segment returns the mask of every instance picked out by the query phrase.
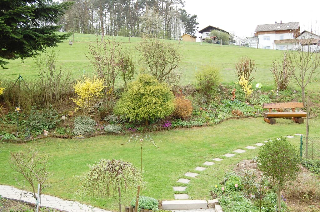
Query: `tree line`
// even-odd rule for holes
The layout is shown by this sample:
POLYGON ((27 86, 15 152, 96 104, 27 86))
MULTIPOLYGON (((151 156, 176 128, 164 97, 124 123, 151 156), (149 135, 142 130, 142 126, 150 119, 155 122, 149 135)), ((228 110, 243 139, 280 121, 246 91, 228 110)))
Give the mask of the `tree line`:
POLYGON ((181 36, 181 32, 193 35, 196 33, 198 23, 197 20, 197 15, 190 15, 184 8, 185 4, 183 0, 62 0, 65 2, 73 2, 72 6, 65 14, 59 22, 63 26, 62 30, 68 32, 105 35, 112 36, 116 36, 137 37, 147 35, 154 37, 168 39, 177 39, 181 36))

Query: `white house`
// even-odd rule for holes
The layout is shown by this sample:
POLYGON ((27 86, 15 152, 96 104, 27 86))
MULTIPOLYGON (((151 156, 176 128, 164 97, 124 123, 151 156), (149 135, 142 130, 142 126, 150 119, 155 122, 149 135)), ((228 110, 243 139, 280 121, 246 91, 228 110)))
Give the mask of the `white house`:
POLYGON ((305 51, 320 52, 320 36, 315 34, 311 32, 305 31, 303 31, 297 38, 299 41, 300 46, 304 52, 305 51))
POLYGON ((211 31, 216 30, 227 33, 228 34, 230 33, 226 31, 219 28, 215 27, 208 25, 210 26, 208 26, 198 32, 201 33, 201 40, 205 40, 206 38, 210 38, 209 33, 210 35, 211 31))
POLYGON ((284 50, 291 49, 295 47, 295 45, 296 44, 292 43, 292 40, 297 38, 300 34, 300 27, 299 22, 294 22, 284 23, 280 22, 282 23, 269 24, 259 25, 257 26, 255 31, 255 35, 258 39, 258 48, 267 49, 275 49, 284 50))

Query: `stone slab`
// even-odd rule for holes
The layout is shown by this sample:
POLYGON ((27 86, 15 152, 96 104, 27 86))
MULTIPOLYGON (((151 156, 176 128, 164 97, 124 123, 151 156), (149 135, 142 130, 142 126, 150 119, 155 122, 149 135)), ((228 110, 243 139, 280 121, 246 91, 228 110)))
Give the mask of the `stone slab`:
POLYGON ((228 153, 229 154, 225 154, 224 156, 229 158, 230 157, 236 156, 234 155, 236 154, 232 154, 228 153))
POLYGON ((203 165, 209 166, 214 165, 214 162, 210 162, 206 161, 203 165))
POLYGON ((215 212, 223 212, 222 209, 223 208, 219 205, 215 205, 215 212))
POLYGON ((217 158, 212 159, 215 161, 222 161, 224 159, 217 158))
POLYGON ((245 150, 239 149, 238 149, 233 152, 237 153, 241 153, 240 154, 245 152, 245 150))
POLYGON ((162 201, 162 209, 167 210, 184 210, 201 209, 207 209, 207 201, 205 200, 174 200, 172 201, 162 201))
POLYGON ((259 146, 263 146, 265 144, 261 143, 257 143, 254 145, 259 146))
POLYGON ((187 172, 185 175, 185 176, 194 178, 200 174, 196 173, 187 172))
POLYGON ((287 138, 294 138, 294 136, 287 136, 287 138))
POLYGON ((186 194, 174 194, 174 198, 177 200, 185 200, 189 199, 189 196, 186 194))
POLYGON ((216 199, 212 199, 214 200, 208 200, 208 207, 210 208, 214 208, 216 207, 214 206, 219 204, 219 201, 216 199))
POLYGON ((266 140, 264 142, 266 143, 270 141, 266 140))
POLYGON ((207 168, 203 167, 196 167, 195 170, 198 171, 203 171, 207 168))
POLYGON ((256 147, 252 146, 248 146, 244 148, 251 149, 256 149, 256 147))
POLYGON ((294 134, 297 136, 302 136, 304 134, 294 134))
POLYGON ((176 182, 187 184, 191 181, 188 179, 180 179, 176 182))
POLYGON ((179 192, 184 191, 185 191, 187 187, 173 187, 173 190, 176 191, 181 191, 179 192))

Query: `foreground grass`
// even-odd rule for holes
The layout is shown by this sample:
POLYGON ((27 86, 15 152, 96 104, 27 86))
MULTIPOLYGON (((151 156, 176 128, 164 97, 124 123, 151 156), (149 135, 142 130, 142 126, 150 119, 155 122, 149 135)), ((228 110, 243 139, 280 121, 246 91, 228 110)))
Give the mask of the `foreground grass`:
MULTIPOLYGON (((183 129, 154 133, 150 134, 157 144, 158 148, 149 143, 143 143, 143 175, 146 186, 140 195, 151 196, 160 200, 173 199, 173 192, 172 187, 177 185, 176 181, 189 171, 193 171, 196 166, 200 166, 206 161, 212 161, 214 157, 219 157, 236 149, 264 141, 265 139, 305 132, 305 125, 296 124, 288 120, 281 120, 275 125, 269 125, 261 118, 254 118, 229 120, 212 127, 183 129)), ((52 174, 49 180, 50 186, 45 189, 45 193, 63 198, 76 200, 107 209, 115 209, 116 205, 110 201, 99 199, 81 197, 78 193, 81 183, 79 176, 83 176, 89 169, 88 165, 94 163, 103 158, 108 159, 121 159, 132 163, 140 169, 140 143, 128 143, 129 136, 113 136, 109 135, 79 140, 75 139, 67 140, 47 138, 24 144, 14 144, 2 143, 0 147, 0 184, 12 185, 16 187, 30 189, 22 177, 14 172, 10 166, 10 152, 25 150, 30 147, 39 149, 44 154, 49 155, 49 170, 52 174)), ((244 159, 251 159, 257 155, 257 150, 251 150, 220 162, 204 171, 197 179, 193 179, 187 190, 192 199, 208 199, 210 188, 221 181, 225 172, 232 170, 235 164, 244 159)), ((320 125, 320 121, 312 119, 311 132, 320 125)))

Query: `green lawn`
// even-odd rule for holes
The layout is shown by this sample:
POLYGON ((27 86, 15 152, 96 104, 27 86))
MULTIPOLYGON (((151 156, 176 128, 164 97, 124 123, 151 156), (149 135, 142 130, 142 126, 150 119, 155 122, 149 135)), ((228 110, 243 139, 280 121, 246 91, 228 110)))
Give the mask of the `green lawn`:
MULTIPOLYGON (((151 196, 160 200, 173 199, 173 186, 179 185, 175 182, 189 171, 193 171, 195 167, 200 166, 206 161, 212 161, 214 157, 219 157, 236 149, 245 147, 274 137, 290 135, 297 133, 305 134, 305 125, 296 124, 288 120, 279 120, 276 125, 269 125, 261 118, 253 118, 229 120, 213 127, 193 128, 159 132, 150 134, 156 143, 158 148, 149 143, 143 144, 143 175, 146 185, 141 194, 147 196, 151 196)), ((0 147, 0 184, 12 185, 21 188, 25 186, 30 189, 21 176, 15 174, 9 164, 10 152, 24 150, 30 146, 38 149, 44 154, 49 154, 49 170, 52 174, 49 179, 50 186, 45 189, 45 193, 63 198, 76 200, 108 209, 116 209, 116 205, 107 200, 80 197, 77 193, 80 185, 80 177, 89 170, 88 165, 94 163, 103 158, 108 159, 120 159, 131 162, 140 169, 140 145, 136 143, 128 143, 129 136, 115 136, 109 135, 79 140, 75 139, 67 140, 47 138, 24 144, 16 144, 2 143, 0 147)), ((203 172, 197 178, 192 180, 186 191, 192 199, 208 199, 210 188, 221 181, 225 172, 232 169, 236 163, 244 159, 251 159, 257 156, 258 150, 248 150, 247 152, 217 163, 203 172)), ((311 133, 320 126, 320 120, 312 120, 311 133)), ((298 137, 295 141, 298 147, 298 137)))
MULTIPOLYGON (((222 70, 223 82, 227 83, 231 83, 235 81, 235 65, 241 57, 247 56, 256 61, 257 67, 257 72, 254 74, 257 82, 261 82, 272 86, 273 81, 270 69, 273 60, 282 56, 282 51, 256 49, 236 46, 223 46, 204 43, 196 43, 173 41, 166 41, 178 46, 182 55, 182 59, 179 71, 182 75, 181 84, 194 83, 194 74, 201 66, 210 64, 219 66, 222 70)), ((63 70, 72 72, 73 76, 77 77, 81 76, 85 73, 93 73, 93 69, 87 57, 89 44, 95 45, 97 37, 93 35, 75 34, 75 41, 71 47, 68 41, 59 44, 55 49, 58 55, 58 61, 63 70)), ((12 61, 6 66, 9 69, 1 70, 3 78, 12 79, 16 79, 21 74, 24 79, 31 79, 36 77, 38 73, 33 58, 27 58, 22 63, 21 59, 12 61)), ((123 43, 129 48, 134 58, 134 60, 138 70, 142 69, 139 59, 138 51, 135 49, 141 40, 141 38, 131 38, 129 43, 129 38, 123 37, 115 37, 116 40, 123 43)))

